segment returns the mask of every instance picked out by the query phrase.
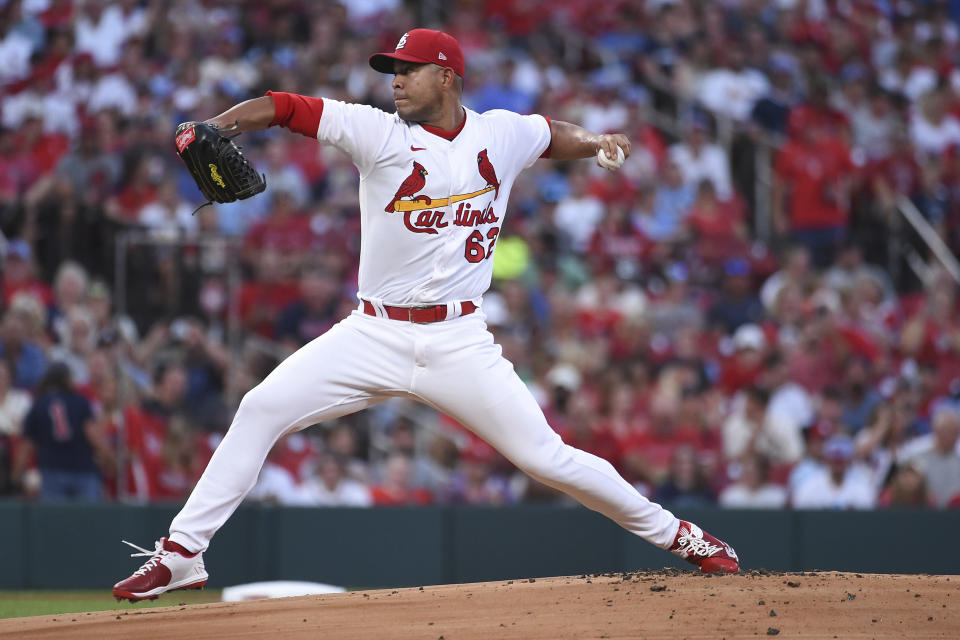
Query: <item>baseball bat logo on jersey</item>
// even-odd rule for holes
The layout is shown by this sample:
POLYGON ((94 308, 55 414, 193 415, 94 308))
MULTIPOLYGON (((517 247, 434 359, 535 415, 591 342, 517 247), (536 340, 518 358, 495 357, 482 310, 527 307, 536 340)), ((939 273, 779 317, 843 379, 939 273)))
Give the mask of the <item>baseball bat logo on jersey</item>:
MULTIPOLYGON (((449 223, 443 220, 446 213, 443 209, 449 205, 471 199, 491 191, 495 191, 494 200, 498 195, 500 183, 485 148, 477 154, 478 171, 488 186, 473 192, 435 199, 417 192, 424 188, 429 173, 423 165, 414 160, 411 174, 405 178, 391 200, 383 210, 388 213, 403 212, 405 228, 415 233, 438 234, 437 229, 447 227, 449 223), (417 212, 416 218, 411 214, 417 212)), ((482 209, 471 209, 470 203, 461 204, 456 213, 456 219, 453 223, 458 226, 472 226, 499 221, 490 202, 482 209)))

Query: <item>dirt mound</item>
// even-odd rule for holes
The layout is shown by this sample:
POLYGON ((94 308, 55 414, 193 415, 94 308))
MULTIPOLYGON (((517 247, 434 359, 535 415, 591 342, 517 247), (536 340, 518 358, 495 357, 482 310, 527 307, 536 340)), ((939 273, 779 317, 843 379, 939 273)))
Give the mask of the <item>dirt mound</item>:
MULTIPOLYGON (((164 638, 262 637, 297 638, 465 640, 500 638, 532 639, 637 638, 641 637, 704 638, 772 636, 819 638, 900 638, 905 637, 960 638, 960 622, 958 576, 852 574, 832 572, 783 573, 752 571, 730 576, 705 576, 673 570, 638 572, 381 590, 236 603, 224 603, 0 620, 0 635, 21 638, 58 638, 95 639, 155 637, 162 627, 164 638)), ((177 593, 164 596, 176 604, 177 593)))

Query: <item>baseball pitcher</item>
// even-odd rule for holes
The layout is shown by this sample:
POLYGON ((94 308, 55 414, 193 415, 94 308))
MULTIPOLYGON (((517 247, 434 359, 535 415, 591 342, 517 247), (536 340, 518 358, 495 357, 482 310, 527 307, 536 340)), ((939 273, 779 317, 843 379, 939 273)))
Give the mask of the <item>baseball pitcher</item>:
POLYGON ((203 587, 207 579, 201 553, 253 486, 269 450, 281 436, 373 405, 391 397, 413 398, 449 415, 487 441, 521 470, 543 483, 563 491, 654 545, 674 552, 707 572, 740 570, 733 548, 643 497, 603 459, 568 446, 548 424, 535 399, 501 352, 485 324, 481 298, 491 283, 493 257, 515 177, 541 157, 564 160, 594 157, 605 168, 617 169, 630 152, 630 142, 624 135, 597 135, 572 124, 498 109, 478 114, 460 104, 466 64, 458 42, 447 33, 417 28, 403 35, 393 52, 374 54, 368 61, 375 70, 393 76, 395 114, 370 107, 276 91, 242 103, 203 123, 185 123, 177 131, 176 146, 207 198, 222 201, 252 196, 264 187, 221 130, 244 131, 280 126, 345 151, 359 171, 362 230, 357 310, 288 358, 243 398, 230 428, 182 510, 171 523, 169 537, 159 539, 153 551, 137 548, 148 560, 133 575, 113 586, 115 597, 141 601, 171 590, 203 587))

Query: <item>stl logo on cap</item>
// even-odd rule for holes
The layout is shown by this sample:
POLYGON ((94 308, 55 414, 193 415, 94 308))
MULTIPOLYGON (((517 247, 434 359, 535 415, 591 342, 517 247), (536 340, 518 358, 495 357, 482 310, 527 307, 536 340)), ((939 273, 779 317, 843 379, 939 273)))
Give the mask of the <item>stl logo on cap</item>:
POLYGON ((396 46, 396 50, 402 49, 406 44, 407 39, 408 37, 408 33, 404 33, 403 35, 396 46))

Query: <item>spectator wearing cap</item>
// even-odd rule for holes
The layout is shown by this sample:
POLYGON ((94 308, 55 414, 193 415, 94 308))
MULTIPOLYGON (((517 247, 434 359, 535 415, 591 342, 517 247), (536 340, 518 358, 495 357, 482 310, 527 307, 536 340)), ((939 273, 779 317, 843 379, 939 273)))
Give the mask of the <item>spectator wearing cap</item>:
POLYGON ((943 403, 934 410, 932 422, 933 447, 915 457, 909 462, 922 474, 932 503, 939 508, 943 508, 960 496, 960 410, 955 406, 943 403))
POLYGON ((33 252, 30 244, 25 240, 17 238, 8 242, 6 250, 3 272, 3 301, 5 306, 9 307, 15 295, 22 292, 28 293, 34 296, 45 306, 49 306, 53 300, 53 293, 49 285, 37 276, 33 260, 33 252))
POLYGON ((728 350, 732 348, 733 353, 723 361, 720 376, 717 382, 718 387, 728 393, 734 393, 755 383, 763 369, 763 362, 767 348, 767 339, 761 327, 755 324, 749 323, 738 326, 729 342, 728 350))
POLYGON ((708 312, 708 319, 710 326, 726 334, 734 333, 740 326, 747 324, 758 324, 764 320, 764 308, 752 285, 750 263, 746 258, 734 257, 723 261, 723 271, 722 290, 717 300, 713 303, 708 312))
POLYGON ((750 117, 753 123, 759 126, 763 131, 781 136, 786 136, 789 115, 792 108, 797 102, 795 75, 797 67, 795 60, 787 54, 778 52, 771 56, 769 63, 769 71, 771 84, 769 90, 752 105, 750 117))
POLYGON ((704 179, 710 180, 713 184, 719 199, 725 201, 732 197, 733 193, 729 161, 725 152, 720 146, 710 141, 709 134, 710 123, 702 116, 694 116, 686 126, 682 140, 669 148, 668 159, 679 167, 685 184, 694 189, 704 179))
POLYGON ((871 482, 869 473, 853 463, 854 457, 854 442, 846 435, 835 435, 826 440, 823 445, 823 457, 827 468, 809 476, 795 488, 791 501, 794 508, 801 509, 869 509, 874 507, 877 497, 877 493, 871 482))
POLYGON ((740 462, 735 465, 737 476, 735 481, 723 489, 718 498, 719 506, 726 508, 753 509, 781 509, 786 506, 788 495, 784 486, 770 482, 769 477, 770 466, 768 461, 763 455, 746 455, 740 462))
POLYGON ((93 315, 98 347, 107 347, 121 345, 121 356, 131 359, 134 355, 134 347, 138 341, 138 331, 136 325, 130 317, 124 314, 117 313, 113 308, 112 293, 106 283, 101 280, 94 280, 89 286, 87 294, 87 305, 93 315))

